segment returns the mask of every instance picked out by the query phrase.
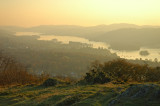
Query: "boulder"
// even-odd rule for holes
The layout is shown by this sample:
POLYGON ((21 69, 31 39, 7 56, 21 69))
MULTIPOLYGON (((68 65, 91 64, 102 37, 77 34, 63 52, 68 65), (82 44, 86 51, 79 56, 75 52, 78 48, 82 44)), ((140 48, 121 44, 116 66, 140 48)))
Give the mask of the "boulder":
POLYGON ((52 79, 50 78, 46 80, 42 85, 46 87, 53 86, 57 85, 58 81, 56 79, 52 79))

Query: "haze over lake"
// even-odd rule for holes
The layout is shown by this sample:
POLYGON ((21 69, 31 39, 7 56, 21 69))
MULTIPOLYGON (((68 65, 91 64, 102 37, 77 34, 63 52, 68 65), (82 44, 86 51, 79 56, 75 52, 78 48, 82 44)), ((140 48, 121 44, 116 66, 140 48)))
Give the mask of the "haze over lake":
POLYGON ((155 58, 160 59, 160 52, 159 54, 160 49, 156 49, 141 47, 140 50, 130 51, 126 51, 114 50, 111 48, 109 48, 110 45, 104 42, 101 42, 91 41, 85 38, 73 36, 68 36, 52 35, 45 35, 41 33, 33 32, 16 32, 15 36, 38 36, 40 37, 36 40, 42 40, 51 41, 56 39, 58 41, 56 42, 61 42, 63 44, 69 44, 69 42, 75 42, 84 43, 90 45, 91 45, 91 47, 99 49, 98 48, 108 49, 113 53, 115 53, 122 58, 129 59, 140 59, 144 60, 146 59, 154 61, 155 58), (148 51, 149 53, 149 55, 145 56, 140 55, 139 52, 142 51, 148 51))

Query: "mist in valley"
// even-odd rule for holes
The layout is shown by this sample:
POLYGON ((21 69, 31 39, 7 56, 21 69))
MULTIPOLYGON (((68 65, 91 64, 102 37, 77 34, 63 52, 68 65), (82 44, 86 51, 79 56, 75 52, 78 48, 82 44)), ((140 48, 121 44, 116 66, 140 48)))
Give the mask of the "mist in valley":
POLYGON ((89 27, 75 26, 71 26, 67 25, 63 26, 59 25, 58 26, 54 25, 50 26, 40 26, 28 28, 18 27, 5 27, 1 26, 0 36, 1 43, 0 50, 6 54, 10 55, 14 57, 19 61, 27 66, 28 70, 33 73, 40 74, 44 73, 48 73, 53 76, 61 75, 64 76, 70 76, 74 77, 79 78, 83 76, 91 62, 97 60, 102 61, 107 61, 119 58, 123 58, 136 63, 144 64, 148 64, 151 66, 159 66, 158 59, 160 58, 159 51, 160 44, 159 43, 160 35, 159 37, 160 32, 160 28, 157 26, 139 26, 131 24, 113 24, 111 25, 102 25, 89 27), (140 54, 145 50, 148 54, 146 55, 140 54))

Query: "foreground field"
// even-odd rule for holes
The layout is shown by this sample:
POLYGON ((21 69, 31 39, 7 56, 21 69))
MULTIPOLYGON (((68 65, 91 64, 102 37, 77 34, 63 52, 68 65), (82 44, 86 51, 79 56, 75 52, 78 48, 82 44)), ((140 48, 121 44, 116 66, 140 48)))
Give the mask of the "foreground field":
POLYGON ((160 86, 157 84, 117 84, 107 83, 109 84, 97 85, 79 85, 75 84, 71 85, 61 85, 59 84, 53 87, 36 86, 32 85, 24 86, 19 86, 7 88, 1 88, 0 91, 0 106, 9 106, 7 105, 16 106, 67 106, 71 106, 69 105, 78 106, 129 106, 135 106, 133 105, 142 106, 159 106, 160 102, 160 86))

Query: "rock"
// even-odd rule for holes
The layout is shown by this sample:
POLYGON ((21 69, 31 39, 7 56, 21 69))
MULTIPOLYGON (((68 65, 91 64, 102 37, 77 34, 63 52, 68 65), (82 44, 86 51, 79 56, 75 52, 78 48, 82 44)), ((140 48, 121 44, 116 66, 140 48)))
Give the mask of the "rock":
POLYGON ((131 86, 123 92, 117 96, 113 101, 112 99, 109 103, 109 106, 115 106, 113 105, 120 103, 118 102, 123 101, 123 102, 127 99, 125 98, 129 98, 126 100, 132 100, 136 99, 135 100, 140 99, 144 99, 148 100, 144 103, 149 102, 151 102, 155 100, 159 100, 160 98, 160 87, 158 85, 154 84, 136 84, 138 85, 133 85, 131 86))
POLYGON ((160 90, 157 90, 154 95, 156 98, 160 98, 160 90))
POLYGON ((111 101, 110 102, 108 105, 109 106, 114 106, 114 103, 115 105, 118 101, 119 100, 115 99, 111 101))
POLYGON ((50 79, 50 78, 46 80, 42 85, 46 87, 53 86, 54 86, 59 82, 55 79, 50 79))
POLYGON ((130 87, 119 96, 122 97, 132 97, 133 98, 142 97, 146 95, 152 91, 153 91, 157 88, 155 87, 158 87, 158 85, 150 84, 145 84, 147 85, 141 84, 137 85, 134 85, 130 87))

